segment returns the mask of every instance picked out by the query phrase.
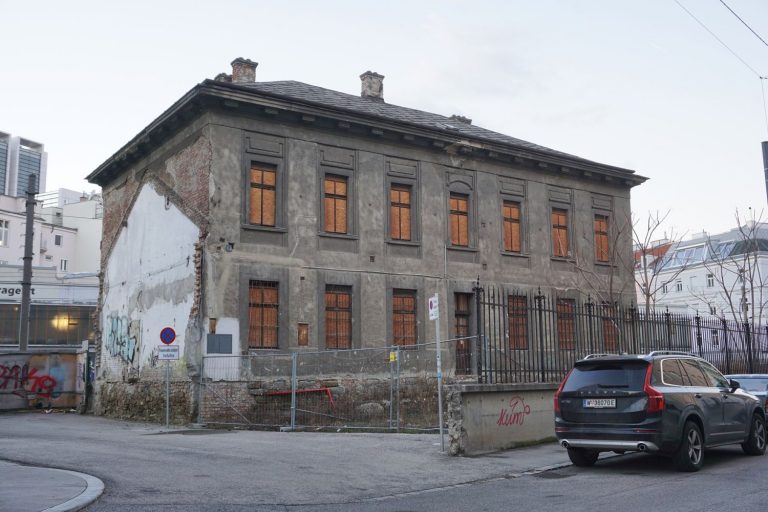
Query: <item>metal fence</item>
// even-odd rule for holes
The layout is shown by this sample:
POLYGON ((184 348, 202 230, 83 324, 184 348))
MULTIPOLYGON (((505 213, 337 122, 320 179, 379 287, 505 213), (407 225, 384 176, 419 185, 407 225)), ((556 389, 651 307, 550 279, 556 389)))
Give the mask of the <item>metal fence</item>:
POLYGON ((687 315, 655 310, 649 312, 615 304, 597 303, 589 299, 583 301, 570 297, 547 296, 540 293, 529 293, 497 287, 476 287, 476 327, 479 337, 476 372, 481 382, 490 383, 521 382, 559 382, 575 361, 591 353, 647 353, 654 350, 679 350, 693 353, 711 362, 724 373, 755 373, 768 372, 768 327, 736 322, 713 316, 687 315))
MULTIPOLYGON (((284 352, 262 352, 241 356, 205 356, 203 360, 200 414, 200 423, 241 425, 251 427, 276 427, 351 430, 363 429, 389 431, 416 430, 435 430, 439 429, 436 354, 436 343, 425 343, 406 347, 389 347, 340 350, 284 352)), ((441 348, 445 381, 468 380, 476 382, 478 378, 465 368, 457 372, 456 354, 464 354, 468 342, 474 342, 475 337, 442 341, 441 348)))

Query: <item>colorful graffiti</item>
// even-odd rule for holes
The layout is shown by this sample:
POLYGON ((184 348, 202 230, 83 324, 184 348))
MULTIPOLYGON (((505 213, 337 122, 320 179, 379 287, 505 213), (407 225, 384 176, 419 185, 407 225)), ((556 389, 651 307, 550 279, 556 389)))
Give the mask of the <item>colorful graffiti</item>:
POLYGON ((36 354, 0 354, 0 410, 42 407, 77 407, 82 401, 84 395, 85 383, 78 368, 85 363, 86 354, 66 353, 36 354))
POLYGON ((131 321, 127 316, 120 317, 116 315, 109 315, 107 318, 107 332, 106 349, 113 357, 119 357, 127 363, 133 364, 138 345, 138 321, 131 321))
POLYGON ((518 396, 515 396, 510 399, 508 410, 505 406, 501 409, 499 417, 497 421, 498 426, 519 426, 524 425, 525 417, 531 413, 531 409, 530 405, 527 405, 522 397, 518 396))

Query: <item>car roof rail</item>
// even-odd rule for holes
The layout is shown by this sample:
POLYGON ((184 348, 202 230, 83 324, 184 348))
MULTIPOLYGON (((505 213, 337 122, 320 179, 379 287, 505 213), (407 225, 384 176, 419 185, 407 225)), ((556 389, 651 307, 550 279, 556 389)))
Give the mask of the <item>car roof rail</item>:
POLYGON ((685 351, 669 350, 657 350, 649 353, 648 356, 651 357, 661 355, 683 355, 697 357, 693 353, 685 351))
POLYGON ((583 359, 585 360, 611 356, 616 354, 600 353, 593 353, 595 354, 590 354, 586 355, 583 359))

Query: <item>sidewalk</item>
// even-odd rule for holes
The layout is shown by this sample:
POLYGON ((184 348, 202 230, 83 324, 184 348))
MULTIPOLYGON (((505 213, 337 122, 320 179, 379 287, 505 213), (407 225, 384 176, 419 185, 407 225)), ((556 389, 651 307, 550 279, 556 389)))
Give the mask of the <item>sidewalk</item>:
POLYGON ((99 479, 86 474, 63 470, 32 466, 27 466, 0 460, 0 512, 24 511, 29 512, 64 512, 80 510, 94 501, 100 496, 104 488, 103 483, 99 479))

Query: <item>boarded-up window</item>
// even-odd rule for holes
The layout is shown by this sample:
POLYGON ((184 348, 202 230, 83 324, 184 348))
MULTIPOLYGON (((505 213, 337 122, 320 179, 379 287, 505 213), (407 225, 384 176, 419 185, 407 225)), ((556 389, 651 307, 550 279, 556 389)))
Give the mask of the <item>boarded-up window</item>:
POLYGON ((510 349, 521 349, 523 350, 528 348, 528 334, 527 330, 528 320, 528 316, 527 297, 523 295, 510 295, 508 298, 508 313, 509 335, 510 349))
POLYGON ((411 187, 404 185, 393 185, 390 190, 390 233, 391 239, 409 241, 412 239, 411 230, 411 187))
POLYGON ((602 317, 601 319, 603 331, 604 347, 607 352, 614 352, 617 350, 618 332, 617 324, 618 320, 615 315, 614 307, 609 304, 605 303, 602 306, 602 317))
MULTIPOLYGON (((454 295, 455 303, 455 334, 457 338, 467 338, 470 334, 471 302, 472 294, 464 293, 457 293, 454 295)), ((468 339, 459 339, 456 343, 456 369, 457 373, 464 374, 470 373, 471 367, 471 341, 468 339)))
POLYGON ((249 348, 278 348, 278 310, 279 306, 278 283, 261 281, 249 281, 249 330, 248 334, 249 348))
POLYGON ((568 211, 563 209, 553 208, 551 216, 552 228, 552 233, 553 255, 557 257, 567 257, 569 253, 568 224, 568 211))
POLYGON ((520 218, 521 212, 519 203, 510 201, 503 201, 503 226, 504 250, 508 252, 521 252, 521 239, 520 218))
POLYGON ((275 226, 276 210, 276 170, 260 164, 252 164, 250 172, 249 222, 251 224, 266 226, 275 226))
POLYGON ((352 313, 351 288, 343 286, 327 286, 325 294, 325 316, 326 348, 331 349, 351 349, 352 313))
POLYGON ((595 257, 597 262, 609 262, 609 245, 608 222, 608 216, 596 214, 594 217, 594 228, 595 250, 595 257))
POLYGON ((575 303, 574 299, 557 299, 556 305, 557 317, 557 326, 558 344, 561 349, 571 349, 575 348, 575 303))
POLYGON ((450 225, 450 233, 451 245, 467 247, 469 244, 469 199, 466 195, 451 193, 449 201, 450 225))
POLYGON ((393 290, 393 297, 392 307, 393 315, 393 344, 401 346, 410 346, 416 344, 417 336, 416 311, 416 295, 414 291, 410 290, 393 290))
POLYGON ((330 233, 348 233, 348 187, 347 178, 341 176, 331 175, 326 175, 324 179, 324 231, 330 233))
POLYGON ((309 325, 306 323, 299 323, 297 327, 297 341, 299 346, 308 346, 309 342, 309 325))

